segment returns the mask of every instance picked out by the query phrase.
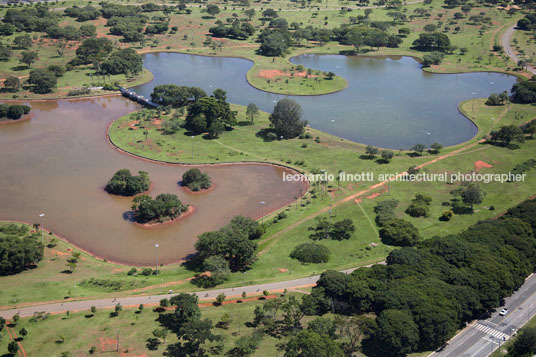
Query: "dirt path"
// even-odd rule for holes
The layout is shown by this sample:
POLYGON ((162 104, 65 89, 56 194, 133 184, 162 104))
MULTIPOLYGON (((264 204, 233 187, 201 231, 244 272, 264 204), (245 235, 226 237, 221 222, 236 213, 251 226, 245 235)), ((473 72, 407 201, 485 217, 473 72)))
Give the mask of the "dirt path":
MULTIPOLYGON (((12 341, 16 341, 17 337, 18 338, 14 330, 13 330, 7 325, 11 322, 7 321, 6 322, 6 330, 9 336, 9 337, 12 341)), ((27 355, 20 341, 17 341, 17 343, 19 347, 18 353, 19 357, 27 357, 27 355)))

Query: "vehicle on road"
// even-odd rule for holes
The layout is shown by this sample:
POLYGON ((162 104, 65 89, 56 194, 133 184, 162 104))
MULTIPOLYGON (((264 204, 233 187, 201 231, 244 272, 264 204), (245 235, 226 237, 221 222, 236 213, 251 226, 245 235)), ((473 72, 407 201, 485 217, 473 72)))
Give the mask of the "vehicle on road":
POLYGON ((500 316, 504 316, 508 313, 508 309, 504 308, 505 309, 502 309, 499 313, 500 316))

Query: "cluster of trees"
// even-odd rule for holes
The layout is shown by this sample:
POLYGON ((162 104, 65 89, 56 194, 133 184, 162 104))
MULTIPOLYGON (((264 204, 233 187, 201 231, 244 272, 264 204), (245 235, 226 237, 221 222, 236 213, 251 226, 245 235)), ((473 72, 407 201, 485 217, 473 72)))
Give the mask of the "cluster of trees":
POLYGON ((324 217, 319 217, 316 221, 316 227, 310 227, 309 230, 315 231, 309 237, 310 239, 315 240, 329 239, 336 240, 340 241, 349 239, 354 231, 355 231, 355 227, 351 219, 345 219, 335 222, 331 222, 331 219, 324 217))
POLYGON ((7 10, 3 18, 4 24, 9 24, 15 27, 17 31, 24 32, 45 32, 47 28, 57 25, 60 17, 59 15, 49 11, 48 7, 43 5, 38 5, 35 7, 20 9, 14 9, 12 8, 7 10))
POLYGON ((179 108, 198 101, 198 100, 207 96, 206 92, 198 87, 176 86, 178 85, 173 84, 156 85, 151 94, 151 100, 156 103, 165 106, 171 106, 174 108, 179 108))
POLYGON ((132 16, 127 16, 123 17, 115 16, 107 20, 107 24, 110 28, 110 32, 112 35, 123 36, 123 42, 137 42, 142 41, 144 37, 143 30, 145 25, 148 20, 145 15, 136 15, 132 16))
POLYGON ((418 38, 412 44, 415 49, 421 51, 437 51, 443 53, 447 53, 451 51, 452 47, 449 39, 447 35, 442 33, 434 32, 436 33, 420 33, 418 38))
POLYGON ((503 105, 508 102, 509 99, 507 91, 504 91, 498 94, 494 93, 493 93, 489 96, 485 104, 491 106, 496 106, 503 105))
POLYGON ((417 229, 412 223, 402 219, 394 218, 384 223, 382 227, 379 232, 382 243, 389 245, 405 247, 412 246, 416 245, 421 239, 421 238, 417 229))
POLYGON ((69 25, 64 27, 56 26, 52 26, 46 29, 46 32, 49 37, 55 39, 64 39, 68 41, 77 41, 82 38, 95 37, 96 35, 96 27, 91 24, 85 24, 77 28, 73 26, 69 25))
POLYGON ((394 152, 390 150, 381 150, 381 151, 376 147, 369 145, 365 148, 365 156, 361 156, 362 159, 374 159, 379 153, 381 157, 382 158, 377 160, 377 162, 382 163, 389 163, 390 161, 394 156, 394 152))
POLYGON ((29 113, 31 109, 29 106, 25 105, 9 105, 4 103, 0 103, 0 119, 5 118, 12 119, 10 120, 15 120, 19 119, 24 115, 29 113))
POLYGON ((195 133, 199 134, 207 132, 211 138, 217 138, 222 134, 226 127, 231 127, 237 124, 236 117, 236 112, 231 110, 230 105, 226 101, 225 91, 217 88, 212 96, 199 99, 188 107, 188 112, 185 119, 187 128, 195 133))
POLYGON ((106 38, 91 38, 83 41, 81 45, 77 48, 76 53, 76 58, 71 61, 71 64, 76 65, 99 63, 105 60, 112 51, 114 47, 112 42, 106 38))
POLYGON ((193 191, 197 191, 206 189, 210 188, 212 184, 210 178, 207 173, 203 173, 197 168, 193 168, 188 170, 183 174, 182 179, 182 184, 188 188, 193 191))
POLYGON ((302 110, 299 104, 292 100, 286 98, 277 102, 269 118, 270 122, 278 137, 282 137, 286 139, 291 139, 299 136, 303 132, 306 125, 307 125, 307 121, 301 119, 302 114, 302 110))
POLYGON ((120 49, 112 53, 105 61, 101 63, 98 73, 103 74, 113 74, 111 75, 120 74, 139 74, 143 68, 143 64, 141 56, 133 49, 129 48, 120 49))
POLYGON ((422 63, 423 67, 429 67, 433 65, 439 65, 442 61, 443 60, 445 55, 443 52, 435 51, 429 54, 424 54, 422 63))
POLYGON ((53 70, 46 68, 41 68, 30 71, 30 74, 27 83, 31 85, 31 90, 35 93, 43 94, 47 93, 52 92, 57 85, 57 79, 61 72, 53 70))
POLYGON ((247 39, 254 34, 255 28, 249 23, 245 22, 243 23, 235 23, 229 26, 226 26, 222 24, 216 26, 209 29, 210 34, 214 37, 222 38, 227 38, 239 40, 243 40, 247 39))
POLYGON ((532 13, 528 13, 524 18, 520 19, 517 23, 517 28, 521 30, 528 30, 528 31, 536 29, 536 14, 532 13))
POLYGON ((132 196, 140 193, 149 190, 150 184, 148 173, 143 171, 139 171, 137 176, 132 175, 129 169, 121 169, 114 173, 113 177, 109 180, 105 188, 105 190, 109 193, 126 196, 132 196))
POLYGON ((8 275, 17 273, 22 271, 39 262, 43 257, 43 252, 44 248, 39 239, 39 234, 30 234, 27 226, 12 224, 9 224, 0 226, 0 275, 8 275))
POLYGON ((176 218, 183 212, 184 212, 188 209, 188 205, 183 204, 177 196, 173 194, 160 194, 154 199, 147 195, 141 195, 133 199, 132 209, 134 212, 134 219, 139 223, 162 222, 176 218))
POLYGON ((533 76, 530 80, 521 82, 514 84, 511 90, 512 95, 511 98, 512 102, 523 104, 527 104, 536 103, 536 76, 533 76))
POLYGON ((358 51, 363 46, 370 46, 371 48, 388 47, 397 47, 403 42, 399 36, 388 33, 389 24, 385 23, 373 22, 369 23, 369 26, 363 24, 359 25, 350 25, 344 24, 337 28, 330 29, 320 28, 315 28, 311 26, 303 27, 299 24, 295 22, 290 25, 291 31, 286 20, 277 18, 271 20, 269 26, 263 30, 259 36, 259 42, 261 42, 260 53, 266 56, 279 56, 284 53, 291 44, 300 45, 303 40, 310 41, 314 41, 321 44, 331 41, 336 41, 342 44, 355 46, 358 51))
POLYGON ((260 238, 264 231, 264 227, 260 225, 255 221, 250 218, 238 216, 231 220, 231 222, 219 230, 204 233, 199 236, 195 245, 196 253, 196 262, 211 272, 211 277, 218 274, 217 270, 210 270, 211 267, 207 266, 209 262, 213 265, 209 258, 219 257, 220 262, 226 261, 222 269, 229 269, 234 272, 247 270, 255 259, 255 251, 257 244, 252 241, 260 238))
POLYGON ((516 125, 510 125, 506 126, 503 126, 498 130, 491 132, 491 136, 490 141, 497 143, 501 143, 507 146, 512 142, 524 142, 525 136, 522 129, 516 125))
POLYGON ((479 185, 474 182, 464 182, 456 189, 450 192, 454 197, 451 203, 454 213, 472 213, 474 205, 482 203, 483 200, 486 194, 479 185))
POLYGON ((290 252, 290 257, 298 260, 303 263, 326 263, 329 259, 330 252, 328 248, 322 245, 314 243, 304 243, 295 247, 291 253, 290 252))
MULTIPOLYGON (((170 298, 169 301, 165 300, 160 304, 175 306, 175 311, 171 313, 160 314, 158 320, 165 329, 177 335, 178 342, 168 345, 164 355, 169 357, 180 356, 208 356, 209 350, 213 352, 220 351, 216 354, 221 354, 223 347, 223 336, 212 333, 214 327, 212 321, 208 319, 201 320, 201 312, 198 305, 199 303, 197 296, 182 293, 170 298), (217 346, 210 348, 206 344, 214 344, 217 346)), ((161 333, 156 333, 157 336, 161 336, 161 333)), ((162 335, 167 337, 167 332, 162 335)))
POLYGON ((341 27, 340 31, 336 35, 336 39, 343 44, 353 45, 358 51, 361 46, 379 47, 397 47, 402 43, 402 39, 398 36, 390 34, 378 28, 363 26, 357 26, 353 27, 341 27))
POLYGON ((111 41, 106 38, 90 38, 83 41, 76 51, 76 57, 70 63, 73 65, 93 64, 97 74, 105 75, 122 74, 137 74, 141 72, 143 68, 143 64, 141 56, 132 48, 119 49, 113 52, 114 47, 111 41))
POLYGON ((378 316, 364 332, 362 351, 369 356, 401 356, 414 352, 434 350, 442 345, 460 328, 483 313, 499 306, 502 300, 522 285, 526 277, 535 270, 536 240, 533 233, 536 228, 536 201, 528 201, 515 208, 499 219, 479 222, 458 235, 431 238, 413 247, 407 247, 391 252, 387 259, 387 265, 376 265, 367 269, 358 269, 349 275, 333 271, 324 272, 308 299, 319 315, 328 312, 351 314, 365 314, 373 312, 378 316))
POLYGON ((78 22, 83 22, 97 19, 101 15, 100 11, 96 8, 90 5, 83 7, 79 7, 75 5, 72 7, 68 8, 63 11, 66 16, 76 18, 78 22))
POLYGON ((431 203, 432 199, 430 196, 418 193, 417 193, 406 210, 406 213, 413 217, 428 217, 429 213, 429 207, 431 203))

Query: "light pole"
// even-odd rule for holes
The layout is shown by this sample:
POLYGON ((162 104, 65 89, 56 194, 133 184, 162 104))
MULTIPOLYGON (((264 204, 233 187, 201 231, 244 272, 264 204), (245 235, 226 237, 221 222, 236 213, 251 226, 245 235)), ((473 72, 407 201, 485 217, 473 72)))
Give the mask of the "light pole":
POLYGON ((472 100, 472 112, 474 112, 474 104, 476 92, 472 92, 473 99, 472 100))
POLYGON ((192 142, 192 161, 194 158, 194 136, 191 136, 192 142))
POLYGON ((44 219, 45 215, 46 214, 43 213, 39 214, 39 217, 41 217, 41 242, 43 245, 43 233, 44 219))
POLYGON ((159 245, 160 244, 156 243, 155 244, 156 257, 155 274, 156 276, 158 273, 158 251, 159 245))
POLYGON ((335 120, 333 118, 331 121, 331 142, 333 142, 333 129, 335 120))
POLYGON ((283 161, 283 136, 280 136, 280 142, 281 146, 280 144, 281 150, 281 161, 283 161))
POLYGON ((265 201, 262 201, 260 202, 261 206, 261 223, 263 226, 264 218, 264 209, 265 201))

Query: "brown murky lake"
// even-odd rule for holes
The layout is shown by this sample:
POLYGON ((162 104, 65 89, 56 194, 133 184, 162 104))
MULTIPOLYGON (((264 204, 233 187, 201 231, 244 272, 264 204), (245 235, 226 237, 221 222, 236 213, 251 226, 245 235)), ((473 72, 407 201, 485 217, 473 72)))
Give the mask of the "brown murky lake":
POLYGON ((33 119, 0 127, 0 220, 17 220, 33 223, 40 222, 39 213, 45 213, 45 227, 66 238, 77 246, 109 260, 137 265, 152 265, 155 260, 155 243, 159 244, 159 262, 164 264, 180 260, 192 252, 196 237, 203 232, 218 229, 238 214, 258 218, 261 214, 261 201, 265 201, 264 213, 269 212, 289 204, 304 188, 301 184, 282 181, 283 168, 267 165, 247 164, 208 166, 201 168, 210 175, 216 186, 215 190, 201 194, 190 194, 182 190, 177 183, 188 166, 166 165, 148 162, 121 153, 112 148, 106 138, 106 128, 115 119, 137 109, 137 105, 120 97, 105 97, 96 99, 31 102, 33 119), (184 201, 194 206, 196 210, 194 214, 172 224, 150 229, 139 228, 123 216, 130 210, 131 199, 109 195, 102 189, 108 180, 119 168, 129 168, 134 174, 139 170, 148 171, 154 187, 150 193, 153 197, 160 193, 175 193, 184 201))

